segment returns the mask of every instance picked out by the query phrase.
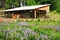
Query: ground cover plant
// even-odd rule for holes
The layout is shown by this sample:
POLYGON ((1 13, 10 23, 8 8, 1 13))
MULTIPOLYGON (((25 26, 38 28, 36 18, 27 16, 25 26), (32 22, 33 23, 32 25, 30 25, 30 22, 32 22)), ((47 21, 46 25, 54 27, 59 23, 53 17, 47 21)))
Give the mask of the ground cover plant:
MULTIPOLYGON (((10 19, 6 19, 9 21, 3 20, 1 18, 0 25, 0 40, 60 40, 60 21, 58 17, 57 18, 58 20, 53 19, 55 18, 57 17, 53 17, 53 18, 51 16, 53 15, 51 14, 50 13, 49 17, 50 15, 51 19, 45 19, 41 18, 43 19, 39 18, 39 19, 35 21, 31 20, 32 21, 25 20, 27 21, 22 21, 18 20, 12 21, 10 19)), ((54 12, 54 14, 57 14, 55 12, 54 12)), ((58 16, 59 16, 59 15, 58 14, 58 16)), ((55 15, 54 15, 54 16, 55 16, 55 15)))
POLYGON ((50 20, 46 21, 48 20, 40 21, 42 20, 38 21, 39 20, 35 21, 26 21, 22 22, 24 21, 17 22, 19 21, 14 22, 10 23, 12 22, 7 23, 9 22, 5 23, 5 22, 0 23, 0 40, 60 40, 60 21, 54 21, 50 20))

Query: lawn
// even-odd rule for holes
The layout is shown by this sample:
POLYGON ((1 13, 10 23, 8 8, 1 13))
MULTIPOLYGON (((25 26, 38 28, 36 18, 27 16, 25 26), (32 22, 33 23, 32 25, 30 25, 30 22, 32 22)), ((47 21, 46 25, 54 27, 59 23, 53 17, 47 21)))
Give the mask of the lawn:
POLYGON ((41 18, 35 21, 31 20, 32 21, 25 20, 27 21, 22 21, 18 20, 10 22, 6 21, 0 22, 0 40, 60 40, 60 19, 58 18, 60 18, 59 14, 58 14, 54 11, 55 12, 51 12, 51 14, 46 15, 50 17, 49 19, 48 17, 49 20, 41 18))

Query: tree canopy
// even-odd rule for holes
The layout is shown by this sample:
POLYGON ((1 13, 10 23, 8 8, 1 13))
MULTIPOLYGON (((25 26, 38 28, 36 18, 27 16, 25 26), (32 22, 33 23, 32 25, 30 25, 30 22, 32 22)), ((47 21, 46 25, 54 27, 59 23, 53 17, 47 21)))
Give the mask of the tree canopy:
POLYGON ((55 10, 60 11, 60 7, 59 3, 60 5, 60 0, 6 0, 6 2, 5 7, 6 5, 5 9, 18 7, 23 6, 27 6, 36 5, 47 4, 51 4, 51 10, 55 10))

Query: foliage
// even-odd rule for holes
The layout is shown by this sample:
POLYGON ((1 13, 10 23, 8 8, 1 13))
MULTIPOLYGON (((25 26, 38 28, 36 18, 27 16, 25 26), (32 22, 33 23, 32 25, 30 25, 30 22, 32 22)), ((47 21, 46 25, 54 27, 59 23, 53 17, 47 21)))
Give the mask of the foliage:
POLYGON ((35 5, 36 5, 36 4, 35 0, 27 0, 27 4, 28 6, 35 5))
MULTIPOLYGON (((43 20, 42 22, 42 19, 38 19, 37 21, 25 21, 25 22, 17 20, 14 22, 1 22, 0 25, 0 39, 2 40, 6 40, 4 39, 9 40, 60 40, 60 21, 58 20, 43 20), (21 24, 24 25, 26 26, 21 26, 21 24), (29 25, 26 25, 27 24, 29 25), (32 25, 31 26, 31 24, 32 24, 32 25)), ((55 12, 55 14, 56 14, 56 13, 55 12)))
POLYGON ((5 7, 6 5, 5 9, 14 8, 19 6, 18 0, 6 0, 6 4, 5 7))
POLYGON ((50 9, 52 10, 56 10, 58 13, 60 10, 60 5, 59 7, 60 1, 60 0, 6 0, 6 6, 5 4, 6 8, 5 6, 6 9, 11 8, 20 7, 22 3, 23 6, 27 6, 36 5, 47 4, 51 4, 50 9))

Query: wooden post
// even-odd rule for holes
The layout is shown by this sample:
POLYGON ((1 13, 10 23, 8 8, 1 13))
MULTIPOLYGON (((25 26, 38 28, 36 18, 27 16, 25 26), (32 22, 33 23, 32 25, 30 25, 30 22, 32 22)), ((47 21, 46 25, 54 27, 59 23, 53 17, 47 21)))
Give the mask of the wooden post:
POLYGON ((36 10, 34 10, 34 17, 36 20, 36 10))

